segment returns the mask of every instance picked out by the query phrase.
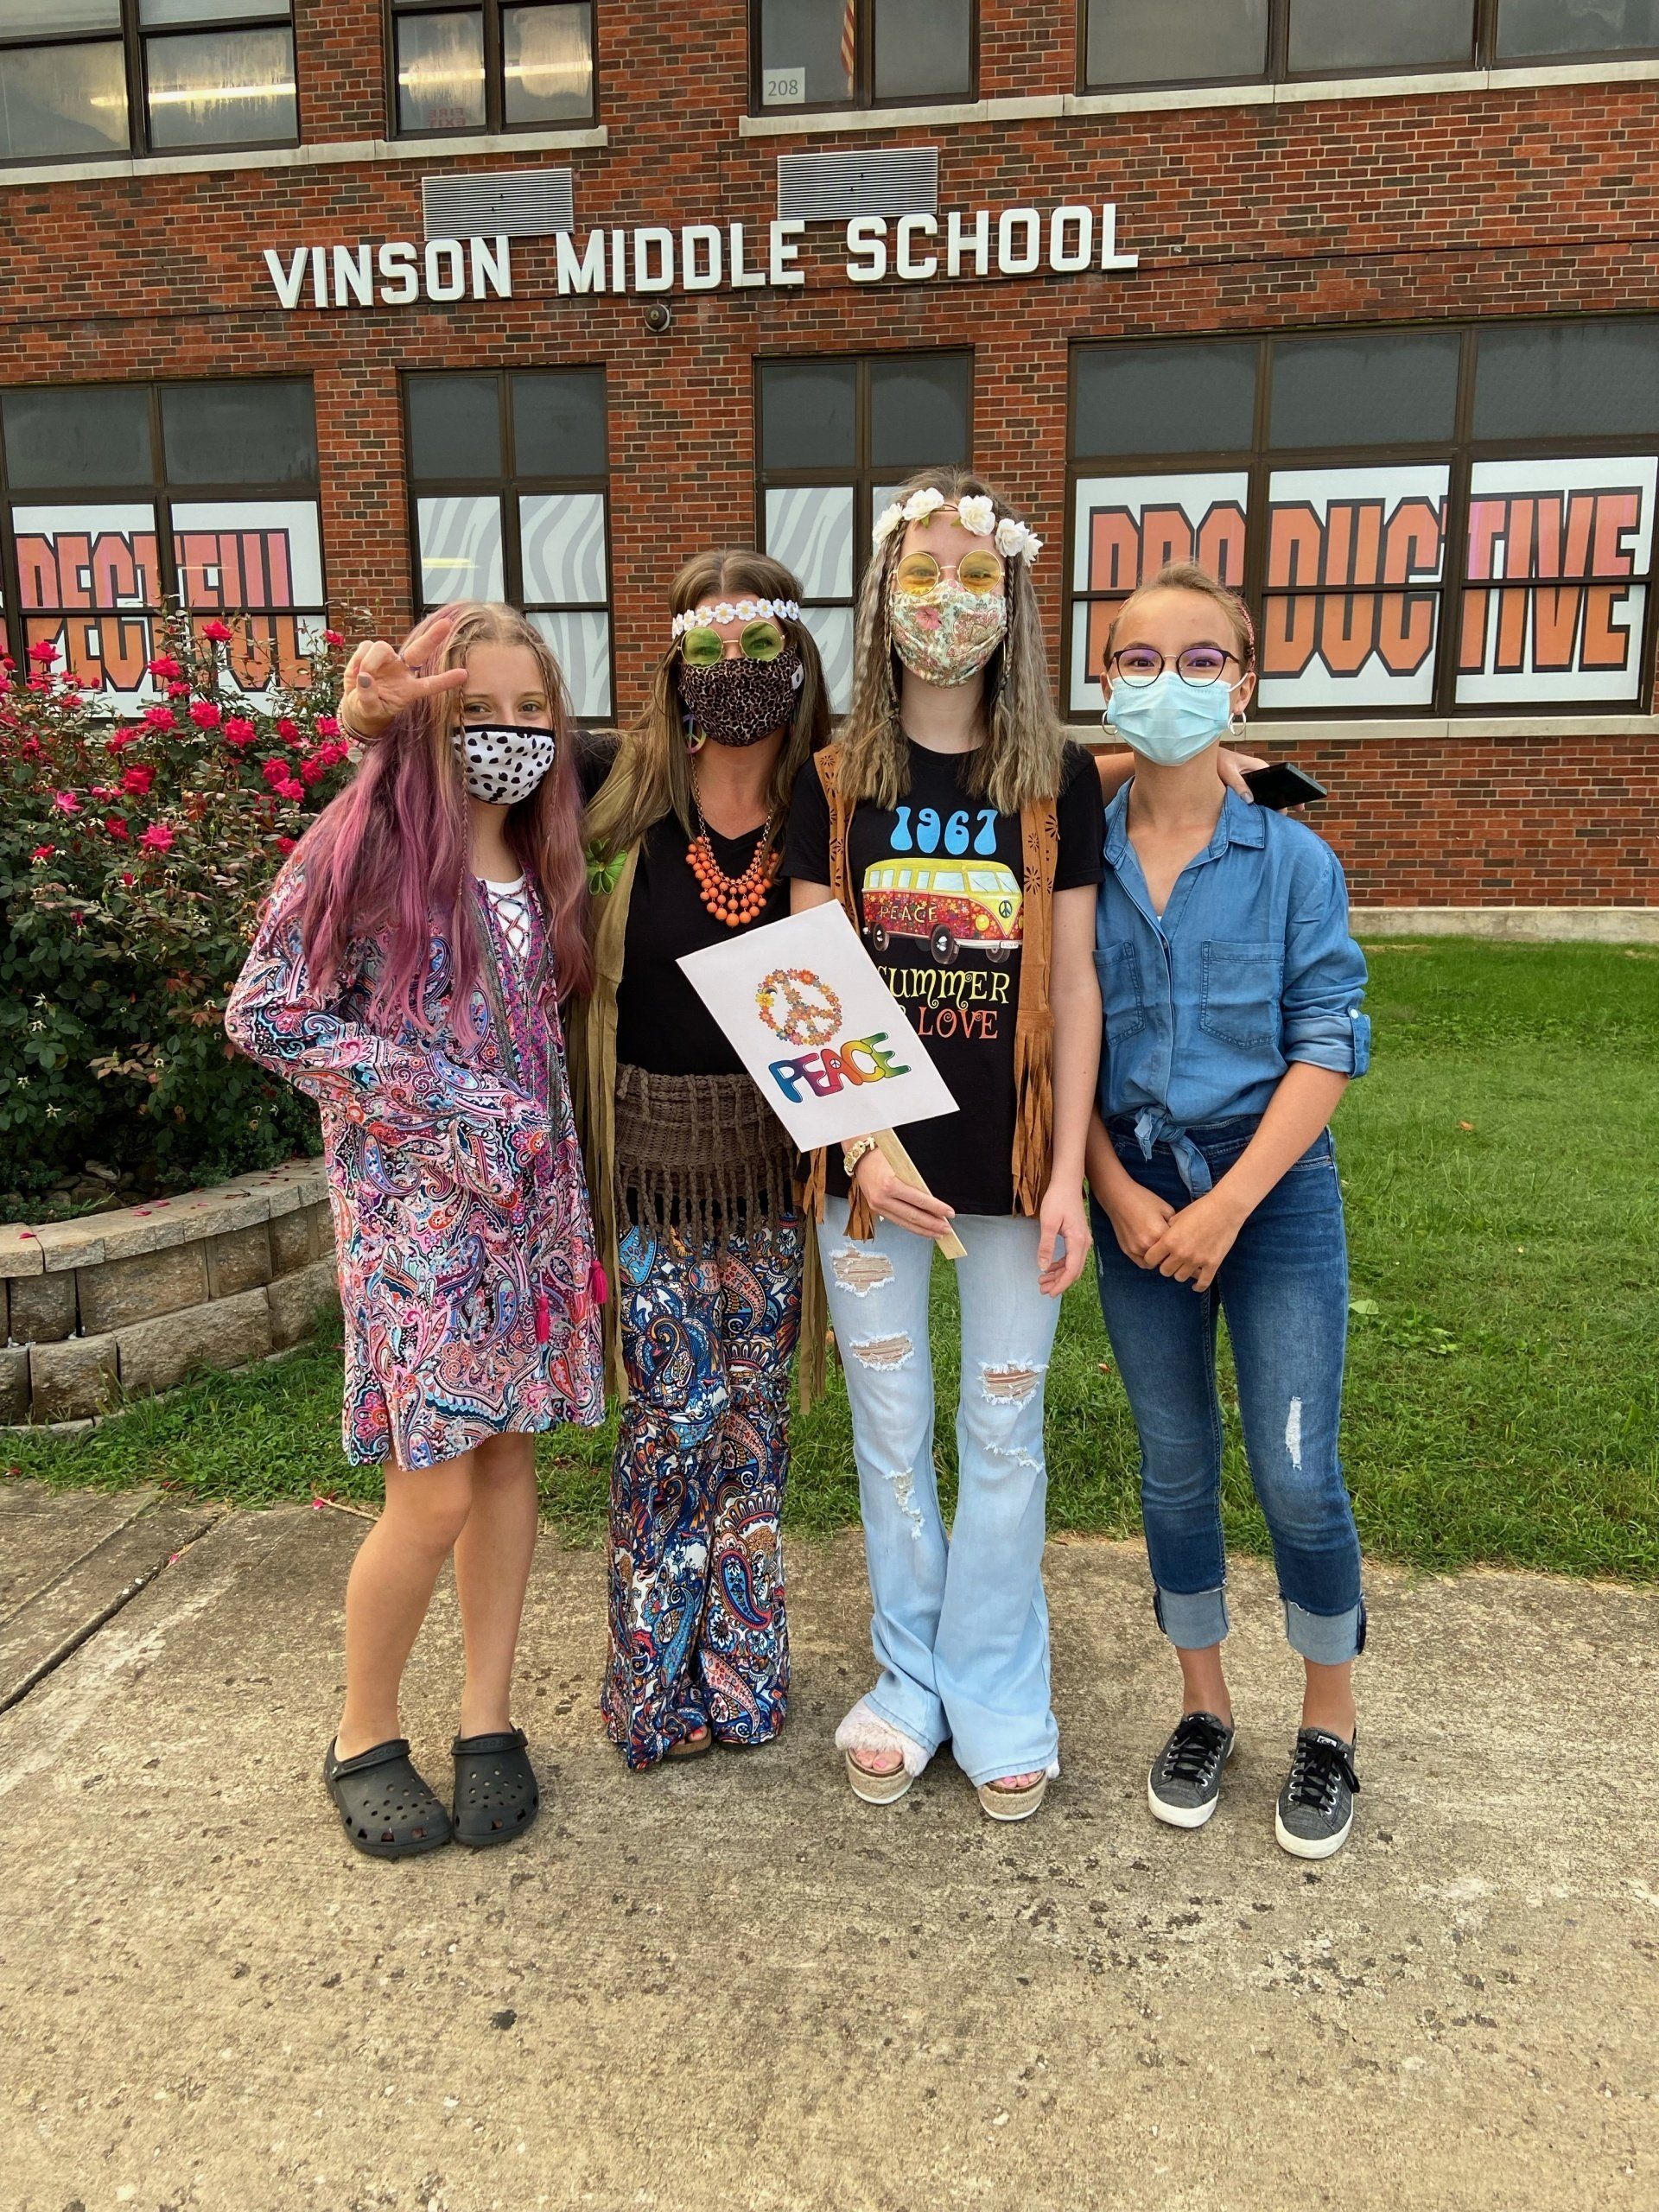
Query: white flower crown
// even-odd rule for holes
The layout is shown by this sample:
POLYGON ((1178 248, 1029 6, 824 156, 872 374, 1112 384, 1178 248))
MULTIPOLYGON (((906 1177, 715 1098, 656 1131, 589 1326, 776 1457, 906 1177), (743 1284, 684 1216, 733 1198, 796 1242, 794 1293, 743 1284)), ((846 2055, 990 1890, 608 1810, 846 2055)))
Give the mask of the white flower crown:
MULTIPOLYGON (((997 548, 1006 558, 1034 561, 1044 543, 1020 520, 1007 515, 997 519, 994 500, 988 494, 971 494, 954 503, 958 522, 971 534, 994 538, 997 548)), ((924 521, 949 504, 939 490, 928 486, 915 492, 905 503, 892 502, 876 519, 873 532, 873 543, 879 548, 904 524, 924 521)))
POLYGON ((795 600, 745 599, 734 603, 726 601, 705 605, 673 616, 672 636, 677 641, 688 631, 735 620, 747 621, 774 617, 799 620, 801 610, 795 600))

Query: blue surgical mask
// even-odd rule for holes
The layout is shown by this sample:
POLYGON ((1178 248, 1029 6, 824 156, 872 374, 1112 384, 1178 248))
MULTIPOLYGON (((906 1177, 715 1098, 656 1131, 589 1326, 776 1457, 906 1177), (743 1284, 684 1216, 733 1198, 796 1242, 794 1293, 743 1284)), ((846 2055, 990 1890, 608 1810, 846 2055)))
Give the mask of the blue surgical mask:
POLYGON ((1137 686, 1116 678, 1111 684, 1106 722, 1134 751, 1155 765, 1175 767, 1195 757, 1227 731, 1231 719, 1233 687, 1221 681, 1193 686, 1167 667, 1149 683, 1137 686))

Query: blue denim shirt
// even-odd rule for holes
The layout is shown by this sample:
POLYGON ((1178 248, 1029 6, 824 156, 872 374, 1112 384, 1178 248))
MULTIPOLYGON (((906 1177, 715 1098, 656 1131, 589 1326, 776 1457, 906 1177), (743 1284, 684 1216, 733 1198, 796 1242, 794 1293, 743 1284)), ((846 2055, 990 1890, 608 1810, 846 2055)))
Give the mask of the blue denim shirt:
POLYGON ((1189 1191, 1211 1188, 1211 1172, 1186 1132, 1263 1113, 1288 1065, 1298 1060, 1351 1076, 1363 1074, 1370 1062, 1370 1024, 1360 1007, 1367 977, 1364 957, 1349 933, 1346 887, 1332 849, 1303 823, 1226 792, 1214 836, 1179 875, 1160 921, 1127 830, 1128 786, 1107 810, 1104 875, 1097 907, 1096 955, 1106 1026, 1098 1093, 1103 1116, 1132 1118, 1145 1157, 1160 1141, 1170 1144, 1189 1191))

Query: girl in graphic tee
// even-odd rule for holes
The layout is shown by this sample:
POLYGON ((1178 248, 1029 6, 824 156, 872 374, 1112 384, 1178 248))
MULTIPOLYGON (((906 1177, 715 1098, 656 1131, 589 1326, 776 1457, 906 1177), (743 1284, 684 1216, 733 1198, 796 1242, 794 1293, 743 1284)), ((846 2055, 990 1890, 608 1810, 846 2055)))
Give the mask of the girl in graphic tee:
POLYGON ((816 1260, 806 1268, 796 1158, 786 1135, 677 963, 682 956, 783 917, 789 901, 779 864, 787 803, 800 768, 828 734, 823 674, 789 572, 757 553, 732 550, 695 556, 673 580, 664 645, 645 714, 621 741, 594 743, 585 766, 599 974, 575 1039, 578 1096, 601 1241, 618 1287, 607 1351, 623 1407, 613 1472, 609 1555, 610 1644, 601 1705, 607 1729, 632 1768, 771 1741, 785 1723, 789 1657, 779 1517, 789 1461, 789 1367, 804 1327, 805 1382, 823 1372, 823 1315, 816 1260))
POLYGON ((421 623, 398 652, 382 640, 359 647, 348 665, 341 722, 366 751, 355 782, 322 815, 278 876, 225 1018, 232 1042, 317 1100, 321 1110, 346 1326, 345 1450, 353 1462, 385 1464, 385 1510, 358 1553, 346 1592, 346 1701, 324 1777, 350 1840, 371 1856, 404 1857, 457 1840, 487 1846, 524 1833, 537 1810, 537 1781, 507 1705, 514 1650, 537 1525, 531 1432, 602 1418, 599 1273, 564 1066, 559 1000, 589 982, 577 774, 563 682, 544 641, 523 616, 504 607, 464 603, 421 623), (466 1644, 453 1817, 413 1768, 397 1724, 400 1678, 443 1561, 453 1549, 466 1644))
POLYGON ((1102 860, 1102 789, 1088 755, 1066 740, 1050 697, 1032 565, 1039 543, 1007 505, 973 475, 942 469, 914 478, 881 518, 858 607, 855 697, 839 739, 798 782, 785 857, 798 908, 838 898, 935 1059, 960 1109, 903 1133, 928 1191, 901 1182, 878 1148, 823 1159, 820 1253, 851 1402, 873 1601, 877 1681, 837 1730, 855 1793, 873 1802, 898 1797, 947 1737, 990 1816, 1008 1821, 1034 1813, 1058 1761, 1040 1566, 1044 1531, 1043 1386, 1062 1293, 1083 1268, 1090 1247, 1082 1161, 1100 1043, 1091 930, 1102 860), (928 1298, 934 1239, 949 1223, 968 1250, 957 1267, 962 1307, 958 1509, 948 1540, 935 1487, 928 1298))

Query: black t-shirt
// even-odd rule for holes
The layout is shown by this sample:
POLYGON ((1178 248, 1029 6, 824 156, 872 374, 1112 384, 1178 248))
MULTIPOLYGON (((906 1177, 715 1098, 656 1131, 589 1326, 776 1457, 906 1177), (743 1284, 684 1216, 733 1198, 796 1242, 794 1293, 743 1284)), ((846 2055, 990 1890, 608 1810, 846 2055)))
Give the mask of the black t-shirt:
MULTIPOLYGON (((715 918, 704 905, 687 858, 690 839, 672 812, 652 825, 641 843, 629 906, 622 977, 618 994, 617 1061, 663 1075, 742 1073, 742 1063, 678 964, 680 957, 741 933, 715 918)), ((763 830, 759 828, 733 840, 710 830, 715 857, 728 877, 740 877, 753 858, 763 830)), ((602 784, 614 757, 614 741, 587 736, 579 756, 586 804, 602 784)), ((789 912, 789 882, 780 874, 751 928, 783 918, 789 912)))
MULTIPOLYGON (((896 810, 857 805, 849 830, 849 861, 864 941, 886 982, 918 1031, 957 1105, 957 1113, 906 1125, 902 1139, 931 1190, 959 1211, 1000 1216, 1013 1211, 1012 1155, 1014 1129, 1014 1038, 1022 944, 1023 849, 1019 814, 1000 814, 966 790, 970 755, 933 753, 910 741, 908 793, 896 810)), ((1101 790, 1092 759, 1081 747, 1065 746, 1058 804, 1059 848, 1054 887, 1057 892, 1098 883, 1103 871, 1103 824, 1101 790)), ((828 805, 818 776, 809 766, 796 785, 785 845, 785 874, 821 885, 830 884, 828 805)), ((838 1147, 830 1147, 830 1188, 845 1194, 838 1147)))

